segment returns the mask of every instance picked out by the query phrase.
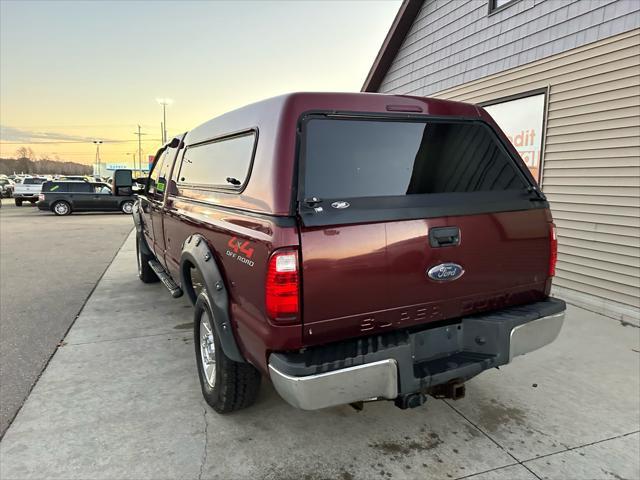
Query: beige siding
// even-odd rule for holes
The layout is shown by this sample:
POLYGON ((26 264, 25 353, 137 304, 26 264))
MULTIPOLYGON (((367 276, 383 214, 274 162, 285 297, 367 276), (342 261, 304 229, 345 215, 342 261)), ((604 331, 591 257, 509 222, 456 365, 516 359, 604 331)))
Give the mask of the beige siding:
POLYGON ((550 201, 559 236, 559 258, 555 283, 563 295, 586 299, 586 303, 600 306, 608 313, 620 317, 639 317, 640 274, 640 30, 634 30, 554 56, 437 93, 431 96, 475 103, 485 102, 541 88, 548 88, 549 93, 543 162, 542 186, 550 201))

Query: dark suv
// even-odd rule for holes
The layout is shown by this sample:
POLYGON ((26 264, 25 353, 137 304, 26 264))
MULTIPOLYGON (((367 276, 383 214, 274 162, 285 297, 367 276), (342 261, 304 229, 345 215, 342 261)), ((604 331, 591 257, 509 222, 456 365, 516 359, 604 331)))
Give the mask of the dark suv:
POLYGON ((423 98, 366 94, 299 93, 274 98, 222 115, 173 140, 158 152, 146 186, 134 207, 139 277, 146 283, 161 279, 175 298, 185 292, 195 305, 194 339, 198 373, 205 399, 217 412, 228 412, 253 403, 262 375, 268 376, 281 396, 294 407, 313 409, 374 399, 389 399, 402 408, 420 406, 428 395, 457 399, 464 394, 464 382, 487 369, 509 363, 516 357, 553 342, 562 327, 565 303, 549 297, 556 259, 556 236, 548 203, 515 150, 485 110, 473 105, 423 98))
POLYGON ((91 183, 84 181, 47 181, 42 186, 37 205, 40 210, 49 210, 60 216, 68 215, 75 211, 121 211, 127 214, 131 214, 134 201, 134 197, 130 195, 114 195, 110 186, 104 183, 91 183))

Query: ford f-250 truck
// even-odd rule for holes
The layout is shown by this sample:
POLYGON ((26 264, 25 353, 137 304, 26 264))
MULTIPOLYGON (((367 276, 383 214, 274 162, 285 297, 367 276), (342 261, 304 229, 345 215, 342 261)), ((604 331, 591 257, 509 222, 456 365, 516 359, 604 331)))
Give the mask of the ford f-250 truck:
POLYGON ((419 406, 430 396, 456 398, 464 395, 464 382, 487 369, 510 363, 514 358, 552 342, 561 330, 566 304, 549 296, 556 260, 556 233, 547 201, 507 138, 484 109, 468 104, 424 98, 370 94, 297 93, 266 100, 220 116, 172 140, 159 151, 143 191, 134 205, 139 278, 144 282, 162 281, 175 298, 186 292, 195 307, 194 336, 197 368, 205 400, 221 414, 248 406, 255 400, 262 375, 270 378, 279 394, 294 407, 315 409, 376 399, 391 399, 401 408, 419 406))

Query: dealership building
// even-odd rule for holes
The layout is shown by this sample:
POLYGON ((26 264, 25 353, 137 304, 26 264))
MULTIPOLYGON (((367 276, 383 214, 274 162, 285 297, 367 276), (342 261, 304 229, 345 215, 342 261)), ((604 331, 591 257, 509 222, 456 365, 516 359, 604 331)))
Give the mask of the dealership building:
POLYGON ((537 179, 550 202, 559 237, 559 255, 554 293, 572 303, 621 320, 640 320, 640 0, 404 0, 364 84, 362 91, 432 97, 480 104, 488 110, 513 143, 537 179))

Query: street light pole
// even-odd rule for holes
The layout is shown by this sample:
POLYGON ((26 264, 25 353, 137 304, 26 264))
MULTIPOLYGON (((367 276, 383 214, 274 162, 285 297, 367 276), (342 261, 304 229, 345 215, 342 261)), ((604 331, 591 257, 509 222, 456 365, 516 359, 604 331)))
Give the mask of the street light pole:
MULTIPOLYGON (((141 129, 140 125, 138 125, 138 161, 141 162, 141 137, 142 136, 141 129)), ((140 167, 141 165, 141 163, 140 162, 140 167)))
POLYGON ((125 155, 130 156, 132 156, 133 164, 133 170, 135 174, 136 166, 136 153, 134 152, 130 152, 125 155))
POLYGON ((102 145, 102 140, 94 140, 93 143, 96 144, 96 150, 95 167, 95 171, 94 175, 100 175, 100 159, 99 148, 101 143, 102 145))

